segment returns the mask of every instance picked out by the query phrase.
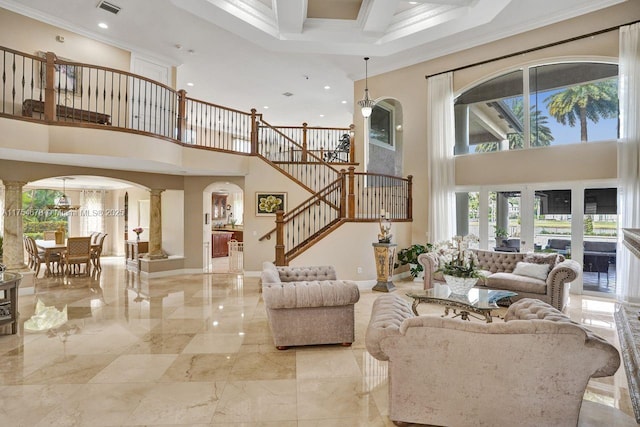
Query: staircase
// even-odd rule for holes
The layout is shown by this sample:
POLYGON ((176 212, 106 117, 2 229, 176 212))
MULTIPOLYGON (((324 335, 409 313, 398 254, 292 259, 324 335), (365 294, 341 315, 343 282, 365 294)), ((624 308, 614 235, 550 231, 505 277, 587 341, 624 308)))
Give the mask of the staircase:
POLYGON ((288 127, 271 126, 254 108, 249 113, 190 98, 184 90, 175 90, 154 81, 125 71, 62 60, 52 52, 41 55, 33 55, 0 46, 3 59, 0 65, 5 90, 0 93, 0 117, 54 124, 144 134, 168 140, 186 147, 257 156, 285 175, 310 194, 309 198, 288 212, 277 212, 276 226, 259 240, 265 240, 276 234, 276 263, 283 266, 347 221, 357 222, 378 221, 381 208, 389 213, 391 221, 412 221, 412 200, 411 179, 377 174, 355 172, 354 145, 349 143, 353 128, 288 127), (68 82, 56 81, 53 76, 60 67, 72 67, 79 78, 73 82, 74 88, 67 87, 68 82), (70 102, 60 96, 71 89, 75 93, 70 102))
MULTIPOLYGON (((336 159, 332 152, 317 155, 308 148, 307 132, 303 132, 303 140, 300 144, 280 129, 260 119, 257 135, 257 155, 313 195, 287 212, 279 211, 276 215, 276 226, 264 235, 258 241, 268 240, 275 232, 276 236, 275 253, 275 263, 282 266, 287 265, 290 261, 347 221, 379 221, 379 208, 384 208, 396 220, 411 220, 411 176, 407 179, 376 174, 355 173, 355 166, 349 166, 348 171, 344 169, 338 170, 323 159, 336 159)), ((331 146, 337 146, 337 142, 333 140, 331 146)))

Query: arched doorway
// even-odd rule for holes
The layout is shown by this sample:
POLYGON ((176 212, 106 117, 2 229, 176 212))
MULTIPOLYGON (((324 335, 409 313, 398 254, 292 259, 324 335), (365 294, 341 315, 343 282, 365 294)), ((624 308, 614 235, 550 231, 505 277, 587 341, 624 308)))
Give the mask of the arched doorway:
POLYGON ((203 249, 204 271, 214 273, 238 273, 243 271, 244 211, 244 190, 239 186, 229 182, 215 182, 206 187, 203 193, 203 213, 205 218, 203 232, 203 249))

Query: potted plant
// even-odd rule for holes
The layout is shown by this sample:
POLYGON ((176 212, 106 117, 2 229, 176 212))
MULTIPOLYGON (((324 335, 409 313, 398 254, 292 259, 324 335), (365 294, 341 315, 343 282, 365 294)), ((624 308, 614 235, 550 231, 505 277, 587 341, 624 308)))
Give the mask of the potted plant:
POLYGON ((418 255, 431 251, 432 246, 429 242, 426 245, 416 244, 411 245, 410 247, 399 250, 397 254, 397 261, 394 265, 394 269, 402 265, 410 265, 410 274, 414 279, 420 276, 423 271, 423 266, 418 263, 418 255))
POLYGON ((504 241, 509 238, 508 231, 504 228, 495 226, 495 230, 496 246, 505 246, 505 242, 504 241))

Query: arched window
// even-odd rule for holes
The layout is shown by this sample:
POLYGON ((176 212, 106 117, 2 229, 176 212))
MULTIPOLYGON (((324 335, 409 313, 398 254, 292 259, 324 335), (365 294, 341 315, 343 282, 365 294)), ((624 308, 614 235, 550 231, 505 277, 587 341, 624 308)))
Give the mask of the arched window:
POLYGON ((509 72, 484 82, 460 94, 455 101, 456 141, 455 154, 476 153, 549 146, 585 142, 615 140, 618 136, 618 68, 617 64, 590 62, 564 62, 532 66, 509 72))
POLYGON ((368 142, 367 171, 373 173, 377 173, 396 176, 402 176, 403 127, 402 124, 402 106, 396 99, 386 98, 376 102, 368 122, 368 142))

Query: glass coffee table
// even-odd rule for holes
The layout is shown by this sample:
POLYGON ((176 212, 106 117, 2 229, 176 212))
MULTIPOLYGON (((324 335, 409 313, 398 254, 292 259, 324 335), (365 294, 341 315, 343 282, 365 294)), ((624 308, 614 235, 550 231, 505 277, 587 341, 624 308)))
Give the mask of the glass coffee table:
POLYGON ((499 308, 497 301, 517 296, 517 293, 509 291, 477 288, 471 289, 467 295, 452 294, 450 288, 445 284, 434 284, 433 288, 422 291, 409 292, 405 294, 413 299, 412 309, 414 314, 418 315, 417 306, 421 303, 432 303, 444 306, 445 310, 443 317, 448 316, 451 310, 454 318, 459 316, 464 320, 470 320, 469 317, 484 320, 488 323, 492 322, 492 311, 499 308), (472 313, 479 315, 475 317, 472 313))

